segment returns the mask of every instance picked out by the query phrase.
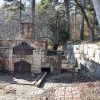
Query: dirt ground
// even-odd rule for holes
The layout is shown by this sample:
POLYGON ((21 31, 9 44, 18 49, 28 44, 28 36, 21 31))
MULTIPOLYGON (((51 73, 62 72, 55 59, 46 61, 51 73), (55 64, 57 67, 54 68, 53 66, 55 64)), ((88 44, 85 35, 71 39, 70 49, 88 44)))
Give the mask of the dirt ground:
POLYGON ((38 87, 32 85, 31 83, 34 82, 35 78, 39 75, 29 75, 25 74, 27 75, 1 75, 0 78, 0 100, 29 100, 31 98, 31 94, 34 98, 34 95, 38 94, 43 92, 43 90, 39 88, 36 88, 38 87))
MULTIPOLYGON (((70 73, 63 73, 65 74, 55 75, 48 75, 48 76, 39 89, 38 87, 37 87, 31 84, 37 77, 39 75, 26 75, 28 74, 22 75, 12 75, 6 74, 0 75, 0 100, 100 100, 100 82, 98 78, 98 80, 90 79, 87 77, 82 75, 74 74, 74 75, 70 73), (55 91, 59 91, 58 92, 57 96, 56 95, 52 98, 57 97, 58 97, 58 99, 50 99, 50 97, 49 95, 49 99, 44 99, 43 95, 47 96, 48 98, 48 94, 47 94, 50 90, 50 89, 54 87, 55 89, 54 93, 55 95, 56 93, 55 91), (66 97, 67 93, 70 93, 70 99, 66 97), (38 95, 42 96, 39 98, 41 99, 36 99, 34 98, 38 95), (71 90, 68 90, 68 88, 71 88, 71 90), (67 98, 63 98, 63 96, 65 97, 67 98), (44 92, 47 91, 48 89, 48 92, 44 92), (63 92, 64 94, 64 95, 62 94, 63 92), (75 97, 78 96, 78 98, 75 97), (58 93, 60 93, 61 91, 61 94, 58 93), (84 90, 81 90, 82 89, 84 90)), ((53 93, 52 90, 51 92, 53 93)))

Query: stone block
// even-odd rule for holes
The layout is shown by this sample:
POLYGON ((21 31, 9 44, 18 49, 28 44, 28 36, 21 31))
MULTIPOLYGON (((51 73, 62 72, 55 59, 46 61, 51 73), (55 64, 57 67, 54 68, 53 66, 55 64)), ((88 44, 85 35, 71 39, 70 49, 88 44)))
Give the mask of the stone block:
POLYGON ((70 62, 71 56, 72 55, 67 55, 66 58, 68 62, 70 62))
POLYGON ((95 57, 95 49, 93 48, 88 48, 88 52, 89 58, 94 57, 95 57))
POLYGON ((76 63, 76 59, 73 53, 70 57, 70 62, 71 64, 75 64, 76 63))
POLYGON ((86 43, 84 46, 84 54, 88 54, 88 45, 86 43))
POLYGON ((69 45, 71 44, 67 45, 67 49, 70 50, 71 49, 71 45, 69 45))
POLYGON ((74 54, 74 57, 79 59, 81 56, 80 54, 74 54))
POLYGON ((94 44, 92 47, 97 50, 97 48, 98 50, 100 46, 98 44, 94 44))
POLYGON ((80 59, 84 60, 85 58, 86 60, 86 55, 84 54, 80 54, 80 59))
POLYGON ((87 64, 88 62, 87 67, 89 70, 91 76, 99 77, 98 76, 100 77, 100 65, 93 61, 88 61, 87 64))
POLYGON ((72 47, 69 49, 73 50, 74 46, 75 45, 69 45, 72 47))
POLYGON ((91 57, 91 60, 95 61, 95 57, 91 57))
POLYGON ((95 60, 94 61, 100 64, 100 51, 98 50, 96 50, 95 53, 95 60))
POLYGON ((96 67, 95 71, 96 70, 94 74, 96 77, 100 77, 100 64, 97 64, 96 67))
POLYGON ((32 70, 30 71, 33 73, 41 73, 41 69, 37 69, 39 68, 32 70))
POLYGON ((80 53, 84 53, 84 45, 80 45, 80 49, 79 47, 80 50, 80 53))
POLYGON ((94 48, 95 44, 87 44, 88 46, 88 48, 94 48))
POLYGON ((70 54, 74 51, 70 50, 65 50, 64 53, 65 57, 67 55, 72 55, 70 54))
POLYGON ((87 62, 84 58, 84 60, 81 60, 80 63, 85 66, 87 66, 87 62))
POLYGON ((73 52, 76 53, 80 53, 79 46, 78 45, 74 45, 73 52))

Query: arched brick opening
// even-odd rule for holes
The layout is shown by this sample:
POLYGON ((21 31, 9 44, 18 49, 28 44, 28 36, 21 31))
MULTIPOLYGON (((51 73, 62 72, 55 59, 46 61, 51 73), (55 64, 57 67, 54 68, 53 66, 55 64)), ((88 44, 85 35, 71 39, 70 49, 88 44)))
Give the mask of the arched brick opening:
POLYGON ((17 73, 31 73, 31 64, 25 61, 17 61, 19 62, 15 62, 14 65, 14 72, 17 73))

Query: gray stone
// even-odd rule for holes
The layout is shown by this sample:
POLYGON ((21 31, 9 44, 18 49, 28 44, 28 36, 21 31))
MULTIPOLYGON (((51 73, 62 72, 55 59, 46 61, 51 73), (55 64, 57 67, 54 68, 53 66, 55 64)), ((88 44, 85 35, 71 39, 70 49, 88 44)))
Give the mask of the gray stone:
POLYGON ((93 48, 88 48, 88 54, 90 58, 93 57, 95 57, 95 49, 93 48))
POLYGON ((72 53, 70 60, 71 65, 72 64, 76 63, 76 60, 74 55, 72 53))
POLYGON ((74 54, 75 59, 76 58, 80 58, 81 55, 79 54, 74 54))
POLYGON ((84 60, 85 58, 86 60, 86 55, 84 54, 80 54, 80 59, 84 60))
POLYGON ((71 56, 72 55, 68 55, 66 56, 67 62, 70 62, 71 56))
POLYGON ((83 71, 82 72, 86 75, 90 77, 93 76, 100 76, 100 48, 99 50, 100 46, 99 44, 90 44, 86 43, 88 44, 81 44, 77 45, 73 44, 70 46, 73 47, 73 52, 71 49, 71 54, 69 49, 67 52, 67 57, 68 61, 72 64, 75 64, 77 61, 78 67, 75 69, 77 70, 78 69, 82 69, 83 71))
POLYGON ((70 43, 68 46, 67 44, 67 49, 70 50, 71 48, 70 43))
POLYGON ((95 53, 95 60, 94 61, 100 64, 100 51, 98 50, 96 50, 95 53))
POLYGON ((80 53, 79 46, 78 45, 74 45, 73 52, 76 53, 80 53))
POLYGON ((84 45, 80 45, 80 49, 79 47, 80 50, 80 53, 84 53, 84 45))
POLYGON ((73 45, 69 46, 72 48, 69 49, 73 50, 74 46, 73 45))
POLYGON ((84 54, 88 54, 88 45, 86 43, 84 46, 84 54))

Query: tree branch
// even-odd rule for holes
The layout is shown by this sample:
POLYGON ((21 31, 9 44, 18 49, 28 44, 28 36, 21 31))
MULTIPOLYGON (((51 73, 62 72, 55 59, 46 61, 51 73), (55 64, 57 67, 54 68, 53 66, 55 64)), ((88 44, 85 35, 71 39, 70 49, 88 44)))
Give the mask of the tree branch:
POLYGON ((77 0, 74 0, 75 2, 78 6, 83 14, 87 24, 89 29, 91 29, 91 27, 87 16, 83 8, 78 2, 77 0))

